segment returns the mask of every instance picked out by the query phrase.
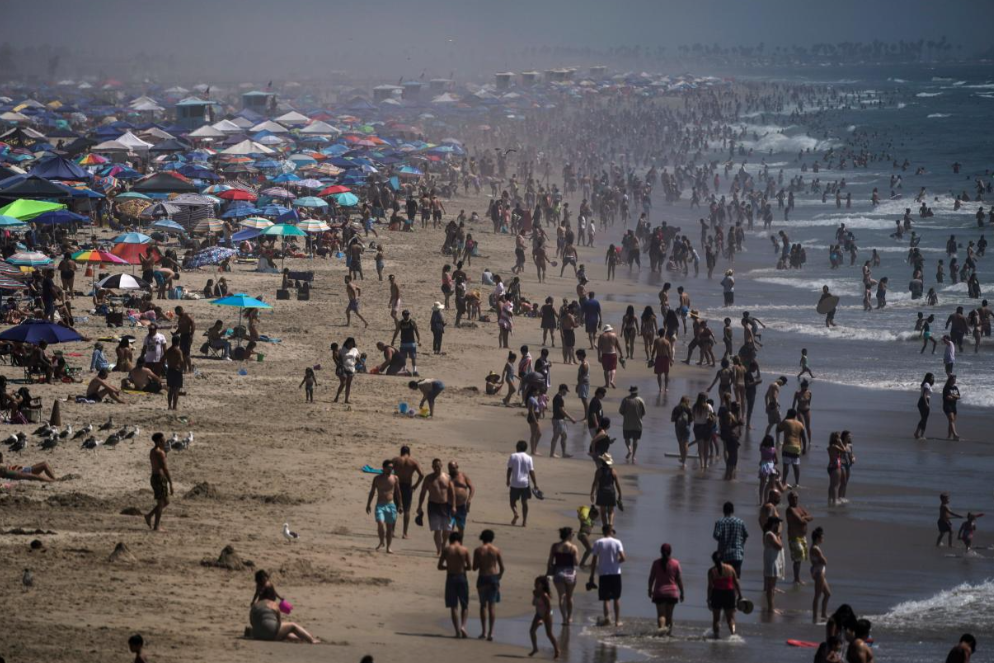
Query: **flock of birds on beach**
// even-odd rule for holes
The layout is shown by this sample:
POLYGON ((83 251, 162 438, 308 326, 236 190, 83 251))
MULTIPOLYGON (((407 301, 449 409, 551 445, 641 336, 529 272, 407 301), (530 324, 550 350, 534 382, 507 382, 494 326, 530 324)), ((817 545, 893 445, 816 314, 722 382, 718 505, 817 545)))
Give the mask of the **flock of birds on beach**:
MULTIPOLYGON (((38 438, 37 445, 41 450, 53 451, 61 442, 80 440, 80 448, 86 450, 94 450, 100 447, 115 448, 121 441, 132 440, 142 431, 138 426, 125 426, 117 430, 112 417, 95 429, 98 433, 93 435, 95 428, 89 423, 76 431, 71 424, 61 430, 55 426, 47 424, 41 426, 32 433, 38 438), (97 434, 107 433, 105 440, 98 439, 97 434)), ((29 436, 22 431, 11 435, 2 441, 10 452, 19 453, 27 447, 29 436)), ((166 450, 181 451, 188 449, 194 439, 193 431, 181 439, 177 433, 173 432, 166 445, 166 450)))

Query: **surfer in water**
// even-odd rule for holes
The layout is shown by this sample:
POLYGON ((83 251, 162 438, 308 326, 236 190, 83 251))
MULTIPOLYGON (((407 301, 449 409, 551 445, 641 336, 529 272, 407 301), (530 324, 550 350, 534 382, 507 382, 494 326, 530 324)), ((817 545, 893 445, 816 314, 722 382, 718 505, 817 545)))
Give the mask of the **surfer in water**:
POLYGON ((817 308, 818 312, 825 315, 825 323, 826 327, 832 327, 836 326, 834 319, 839 298, 831 294, 828 285, 824 285, 822 291, 817 308))

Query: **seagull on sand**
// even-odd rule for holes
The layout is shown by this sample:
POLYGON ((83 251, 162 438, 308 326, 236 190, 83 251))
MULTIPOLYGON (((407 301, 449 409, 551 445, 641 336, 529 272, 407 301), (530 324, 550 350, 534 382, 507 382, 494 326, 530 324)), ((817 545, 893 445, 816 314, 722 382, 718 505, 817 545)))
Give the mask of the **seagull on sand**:
POLYGON ((283 537, 289 542, 299 539, 299 535, 295 532, 290 530, 289 524, 286 521, 283 526, 283 537))

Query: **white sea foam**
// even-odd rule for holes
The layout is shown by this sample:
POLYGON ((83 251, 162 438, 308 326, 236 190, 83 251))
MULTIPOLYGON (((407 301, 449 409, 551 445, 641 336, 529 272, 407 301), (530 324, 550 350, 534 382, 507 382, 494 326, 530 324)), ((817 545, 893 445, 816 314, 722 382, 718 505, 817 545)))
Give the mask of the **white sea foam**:
POLYGON ((944 93, 940 92, 920 92, 915 95, 916 97, 923 98, 927 98, 940 96, 944 93))
POLYGON ((932 82, 946 82, 954 80, 950 77, 941 77, 933 76, 931 79, 932 82))
POLYGON ((951 117, 951 114, 941 113, 933 113, 928 115, 927 114, 927 118, 932 119, 942 118, 946 118, 951 117))
POLYGON ((989 83, 979 84, 967 85, 963 87, 971 89, 994 89, 994 83, 987 82, 989 83))
POLYGON ((917 334, 912 331, 893 332, 877 329, 870 329, 859 327, 851 327, 839 324, 831 328, 826 327, 823 322, 808 324, 767 319, 763 321, 768 328, 776 331, 799 334, 807 336, 838 338, 837 339, 882 342, 898 342, 917 341, 917 334))
POLYGON ((888 82, 889 81, 897 83, 907 83, 907 80, 899 78, 888 78, 888 82))
POLYGON ((907 104, 903 102, 899 102, 896 106, 897 109, 901 109, 906 108, 907 104))
POLYGON ((961 86, 965 85, 967 81, 960 80, 953 83, 953 86, 961 86))
POLYGON ((994 599, 994 580, 989 579, 979 584, 964 583, 949 590, 942 591, 927 599, 900 603, 885 614, 870 618, 874 625, 897 629, 955 629, 959 631, 991 632, 994 628, 994 613, 989 608, 994 599))

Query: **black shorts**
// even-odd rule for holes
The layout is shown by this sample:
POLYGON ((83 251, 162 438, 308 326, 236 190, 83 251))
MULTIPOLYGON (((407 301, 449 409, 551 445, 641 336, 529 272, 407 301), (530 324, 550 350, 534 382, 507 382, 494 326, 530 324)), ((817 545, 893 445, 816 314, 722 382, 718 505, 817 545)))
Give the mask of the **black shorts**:
POLYGON ((459 608, 466 609, 469 602, 469 586, 467 578, 465 574, 452 575, 446 576, 445 593, 445 606, 448 608, 459 608))
POLYGON ((639 441, 642 434, 642 430, 623 430, 623 439, 628 440, 639 441))
POLYGON ((183 386, 183 375, 182 371, 173 369, 168 369, 166 373, 166 380, 167 386, 171 389, 181 389, 183 386))
POLYGON ((402 505, 405 512, 409 512, 412 503, 413 491, 413 486, 410 484, 404 484, 399 484, 402 505))
POLYGON ((620 599, 622 594, 622 577, 619 573, 618 575, 609 575, 599 576, 598 583, 598 600, 603 601, 607 601, 620 599))
POLYGON ((734 590, 725 590, 713 589, 711 596, 711 610, 735 610, 736 606, 736 594, 734 590))
POLYGON ((679 599, 675 597, 654 597, 652 600, 653 603, 659 605, 669 605, 674 606, 678 603, 679 599))
POLYGON ((512 504, 520 501, 524 502, 530 499, 532 495, 530 487, 520 488, 510 487, 510 499, 512 504))
POLYGON ((189 356, 191 352, 192 344, 192 333, 179 333, 180 341, 180 348, 184 356, 189 356))

